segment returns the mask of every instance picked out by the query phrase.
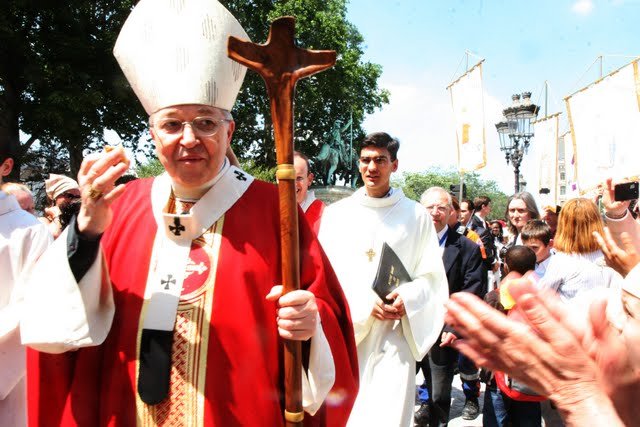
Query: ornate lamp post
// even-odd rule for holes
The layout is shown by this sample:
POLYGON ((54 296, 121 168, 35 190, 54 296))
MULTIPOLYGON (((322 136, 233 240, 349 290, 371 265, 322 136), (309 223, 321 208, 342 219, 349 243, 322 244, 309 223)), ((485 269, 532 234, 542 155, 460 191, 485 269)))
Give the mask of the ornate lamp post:
POLYGON ((503 110, 503 114, 506 121, 501 121, 495 125, 499 135, 500 141, 500 148, 505 154, 505 159, 507 164, 512 163, 514 168, 515 182, 515 193, 519 192, 520 188, 520 166, 524 155, 527 151, 531 139, 534 135, 531 122, 536 119, 540 107, 531 102, 531 92, 523 92, 525 93, 512 95, 513 102, 511 106, 503 110))

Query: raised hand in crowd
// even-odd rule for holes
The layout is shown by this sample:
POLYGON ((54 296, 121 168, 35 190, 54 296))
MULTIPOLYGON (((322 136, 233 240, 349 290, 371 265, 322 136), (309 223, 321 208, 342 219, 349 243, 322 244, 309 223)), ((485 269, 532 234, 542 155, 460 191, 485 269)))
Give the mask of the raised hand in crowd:
POLYGON ((122 147, 117 147, 107 152, 95 153, 88 156, 82 162, 78 176, 78 181, 81 191, 82 204, 77 220, 78 230, 88 237, 96 237, 103 233, 111 222, 112 214, 109 206, 124 192, 124 183, 115 187, 115 181, 125 173, 129 167, 129 161, 122 147))
POLYGON ((623 248, 620 247, 614 240, 608 228, 604 228, 604 237, 595 231, 593 234, 601 248, 608 266, 614 269, 624 277, 640 262, 640 255, 637 251, 630 236, 627 232, 622 232, 620 236, 623 248))
POLYGON ((607 395, 611 392, 610 387, 601 384, 603 368, 598 361, 612 361, 606 358, 609 354, 602 346, 602 340, 611 339, 609 334, 603 335, 601 324, 597 324, 593 331, 582 322, 577 322, 559 299, 550 292, 538 290, 529 280, 523 279, 511 282, 509 290, 517 305, 516 309, 525 323, 516 322, 490 307, 475 296, 465 293, 453 294, 447 305, 446 321, 465 338, 454 342, 453 346, 474 360, 477 364, 492 370, 502 371, 532 387, 536 392, 548 396, 556 405, 567 425, 623 425, 607 395))
POLYGON ((602 191, 602 196, 601 200, 606 216, 613 219, 620 218, 625 215, 630 203, 629 201, 616 201, 614 196, 615 194, 615 185, 613 182, 612 178, 608 178, 599 186, 602 191))

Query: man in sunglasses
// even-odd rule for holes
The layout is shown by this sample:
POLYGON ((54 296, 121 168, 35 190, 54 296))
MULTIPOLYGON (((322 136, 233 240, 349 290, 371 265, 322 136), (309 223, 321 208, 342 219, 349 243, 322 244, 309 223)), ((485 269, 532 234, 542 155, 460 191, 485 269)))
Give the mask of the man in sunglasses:
MULTIPOLYGON (((336 277, 306 221, 300 221, 300 289, 282 296, 278 190, 230 164, 226 156, 236 124, 230 114, 246 70, 225 55, 228 35, 249 39, 239 23, 218 1, 140 0, 126 22, 115 45, 114 54, 147 113, 157 156, 167 172, 154 179, 141 179, 116 187, 115 182, 130 165, 121 147, 84 159, 78 177, 83 202, 78 216, 61 235, 62 247, 47 253, 34 276, 32 293, 26 295, 22 338, 38 350, 61 354, 31 353, 29 361, 29 420, 34 425, 199 425, 204 426, 283 425, 283 339, 303 341, 302 393, 305 419, 315 415, 318 425, 344 425, 357 391, 357 361, 349 311, 336 277), (331 391, 328 404, 322 404, 331 391)), ((287 418, 301 418, 303 413, 287 413, 287 418)))

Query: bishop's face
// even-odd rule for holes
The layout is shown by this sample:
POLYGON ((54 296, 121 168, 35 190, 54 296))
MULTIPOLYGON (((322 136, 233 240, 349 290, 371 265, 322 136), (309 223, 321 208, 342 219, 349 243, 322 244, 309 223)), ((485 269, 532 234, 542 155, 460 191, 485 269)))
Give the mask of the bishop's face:
POLYGON ((187 188, 199 187, 214 178, 218 173, 224 161, 235 126, 234 120, 226 120, 227 116, 224 111, 214 107, 201 105, 181 105, 166 108, 154 113, 151 118, 151 134, 156 146, 156 152, 160 161, 167 172, 175 182, 187 188))
POLYGON ((391 174, 397 170, 398 164, 398 159, 392 161, 388 149, 372 146, 363 147, 360 153, 359 168, 365 187, 367 194, 371 197, 384 197, 388 192, 390 188, 390 180, 391 174))

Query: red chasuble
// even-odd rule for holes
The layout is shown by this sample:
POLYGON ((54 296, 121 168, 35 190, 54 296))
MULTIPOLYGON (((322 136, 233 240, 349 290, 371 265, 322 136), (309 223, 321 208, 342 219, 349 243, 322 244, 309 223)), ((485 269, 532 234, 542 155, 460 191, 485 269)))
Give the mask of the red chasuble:
POLYGON ((318 235, 321 219, 322 213, 325 207, 325 205, 321 200, 317 199, 311 203, 304 214, 309 224, 317 237, 317 233, 318 235))
MULTIPOLYGON (((193 241, 174 331, 170 396, 156 406, 145 405, 137 395, 138 356, 145 288, 157 226, 153 218, 150 198, 152 179, 133 181, 113 206, 114 220, 101 242, 111 278, 116 310, 110 333, 102 345, 57 355, 28 351, 29 426, 144 426, 167 425, 220 426, 283 426, 283 351, 276 324, 276 304, 264 299, 272 286, 280 282, 279 224, 277 190, 271 184, 255 181, 227 212, 203 236, 193 241)), ((305 425, 345 425, 357 393, 358 367, 352 326, 346 299, 325 255, 305 220, 300 222, 301 285, 315 294, 324 332, 330 345, 336 370, 336 382, 322 407, 313 418, 305 412, 305 425)))

